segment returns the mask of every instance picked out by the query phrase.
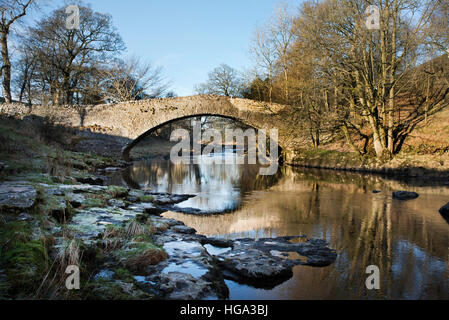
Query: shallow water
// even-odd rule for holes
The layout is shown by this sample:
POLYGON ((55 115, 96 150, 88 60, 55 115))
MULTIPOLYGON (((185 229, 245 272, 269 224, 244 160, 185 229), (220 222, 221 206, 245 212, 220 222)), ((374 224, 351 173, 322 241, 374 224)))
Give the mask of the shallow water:
POLYGON ((264 177, 258 175, 258 167, 254 165, 230 165, 202 162, 197 165, 174 165, 168 161, 139 162, 125 172, 123 179, 130 186, 162 192, 198 194, 198 196, 178 205, 212 211, 233 211, 222 215, 195 216, 171 212, 164 215, 182 221, 202 234, 230 239, 249 237, 255 238, 305 234, 309 237, 324 239, 338 252, 338 258, 333 265, 323 268, 317 268, 301 266, 295 267, 293 278, 271 290, 258 289, 228 281, 230 299, 449 299, 449 225, 438 212, 439 208, 449 201, 449 187, 424 184, 419 181, 402 182, 371 175, 300 169, 281 167, 275 176, 264 177), (376 265, 380 270, 380 290, 368 290, 365 285, 367 276, 366 267, 376 265), (394 200, 391 195, 394 190, 416 191, 421 195, 418 199, 409 201, 394 200), (372 190, 382 191, 375 195, 372 190))

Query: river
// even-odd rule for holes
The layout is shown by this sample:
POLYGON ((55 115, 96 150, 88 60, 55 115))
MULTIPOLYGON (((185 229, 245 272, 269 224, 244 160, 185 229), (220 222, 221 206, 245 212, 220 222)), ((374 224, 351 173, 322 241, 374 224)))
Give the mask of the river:
MULTIPOLYGON (((125 183, 134 188, 150 189, 155 192, 164 192, 198 195, 178 205, 181 212, 185 208, 194 208, 213 213, 205 216, 190 215, 179 212, 166 212, 164 217, 177 219, 194 228, 201 234, 229 239, 248 238, 260 238, 306 234, 309 238, 325 239, 338 254, 336 262, 328 267, 320 268, 297 266, 291 279, 270 290, 251 287, 226 280, 230 293, 230 299, 449 299, 449 224, 437 211, 449 201, 449 186, 431 184, 415 180, 406 182, 373 175, 295 168, 287 166, 280 168, 275 176, 258 176, 258 166, 216 163, 208 157, 201 157, 198 164, 174 164, 167 160, 139 161, 115 178, 115 183, 125 183), (365 283, 367 278, 366 269, 371 264, 380 268, 380 290, 367 290, 365 283), (416 191, 421 195, 418 199, 407 201, 394 200, 391 193, 396 190, 416 191)), ((211 157, 218 159, 221 155, 211 157)))

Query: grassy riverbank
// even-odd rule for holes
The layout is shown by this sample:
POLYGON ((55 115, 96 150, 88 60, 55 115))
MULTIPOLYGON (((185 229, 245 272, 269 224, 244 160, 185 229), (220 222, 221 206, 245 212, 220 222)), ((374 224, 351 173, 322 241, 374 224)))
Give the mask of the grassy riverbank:
POLYGON ((361 156, 356 153, 322 149, 309 149, 307 150, 300 150, 297 155, 289 164, 295 166, 324 169, 350 171, 373 173, 380 173, 390 175, 397 175, 413 177, 420 177, 424 179, 445 179, 449 178, 449 154, 418 154, 402 153, 391 159, 380 160, 369 156, 361 156))
POLYGON ((88 178, 90 173, 98 169, 117 165, 118 160, 89 152, 78 152, 76 146, 80 141, 74 130, 54 126, 41 120, 20 120, 4 118, 0 118, 0 140, 2 147, 0 151, 0 179, 8 179, 26 177, 37 182, 56 182, 75 183, 77 178, 88 178))
MULTIPOLYGON (((124 265, 129 260, 138 265, 135 259, 151 259, 155 263, 167 255, 149 239, 155 228, 148 222, 131 219, 127 222, 108 230, 104 241, 114 243, 115 248, 121 248, 124 255, 122 264, 116 263, 116 275, 113 280, 95 279, 91 277, 105 261, 108 251, 99 244, 94 244, 79 237, 80 231, 67 224, 74 216, 85 211, 107 207, 124 199, 130 193, 126 187, 93 187, 80 193, 73 189, 83 181, 95 181, 94 172, 99 169, 114 166, 119 163, 114 159, 86 152, 73 151, 73 139, 77 139, 72 130, 55 127, 41 121, 21 121, 13 119, 0 118, 0 190, 2 194, 0 208, 0 299, 117 299, 152 298, 147 294, 132 288, 133 281, 127 281, 131 273, 124 265), (79 265, 82 274, 80 291, 68 291, 64 289, 65 270, 68 265, 79 265), (139 243, 138 248, 124 248, 120 243, 133 243, 134 239, 139 243)), ((147 202, 151 197, 142 195, 147 202)), ((109 207, 110 211, 119 210, 109 207)))

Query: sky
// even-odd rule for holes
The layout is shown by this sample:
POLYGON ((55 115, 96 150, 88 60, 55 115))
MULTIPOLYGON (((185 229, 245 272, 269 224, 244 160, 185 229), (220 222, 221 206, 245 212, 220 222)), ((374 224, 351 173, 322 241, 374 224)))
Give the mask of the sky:
MULTIPOLYGON (((243 70, 251 67, 252 63, 249 53, 249 45, 255 29, 269 20, 279 0, 121 0, 85 0, 95 11, 112 14, 114 24, 118 29, 127 47, 126 56, 138 56, 144 61, 162 67, 164 75, 171 83, 171 89, 179 96, 194 95, 194 86, 205 81, 209 72, 223 62, 238 70, 243 70)), ((53 1, 53 7, 62 5, 63 1, 53 1)), ((286 1, 292 4, 299 3, 299 0, 286 1)))

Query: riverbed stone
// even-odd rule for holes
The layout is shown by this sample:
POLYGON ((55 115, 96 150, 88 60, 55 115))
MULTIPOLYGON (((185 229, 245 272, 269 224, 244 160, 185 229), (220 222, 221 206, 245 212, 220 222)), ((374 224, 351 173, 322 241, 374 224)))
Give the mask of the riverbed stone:
POLYGON ((103 233, 108 225, 114 225, 119 226, 126 222, 135 218, 138 213, 130 210, 125 210, 118 208, 112 208, 92 208, 84 210, 77 210, 77 211, 68 227, 75 233, 76 237, 83 239, 96 239, 99 235, 103 233))
POLYGON ((65 223, 69 217, 69 212, 66 199, 63 197, 54 197, 53 201, 49 207, 49 214, 54 218, 60 223, 65 223))
POLYGON ((272 288, 290 278, 293 274, 292 268, 296 265, 304 265, 318 267, 328 266, 336 260, 337 255, 335 251, 327 247, 327 242, 317 239, 307 239, 298 235, 297 237, 285 237, 269 239, 241 239, 234 241, 232 250, 223 250, 216 256, 226 278, 236 281, 250 284, 257 287, 266 288, 272 288), (288 258, 290 253, 296 253, 297 256, 293 258, 288 258))
POLYGON ((157 278, 159 285, 159 290, 165 294, 165 298, 171 300, 218 300, 227 298, 228 294, 228 288, 224 285, 220 286, 219 288, 212 282, 202 278, 198 279, 189 274, 178 272, 173 272, 169 274, 160 274, 157 278))
POLYGON ((171 227, 172 231, 179 233, 186 234, 195 234, 197 231, 193 228, 188 227, 184 225, 178 225, 171 227))
POLYGON ((163 206, 166 205, 171 205, 180 203, 185 201, 193 197, 196 197, 196 195, 181 195, 177 194, 159 193, 148 193, 154 197, 153 203, 159 205, 163 206))
POLYGON ((158 290, 163 294, 166 299, 184 300, 215 299, 224 299, 228 297, 229 292, 222 275, 215 262, 215 260, 198 241, 183 241, 185 240, 171 241, 164 237, 163 248, 168 255, 168 259, 153 267, 147 280, 149 280, 156 284, 158 290))
POLYGON ((86 200, 84 195, 80 194, 72 193, 74 192, 70 192, 66 194, 67 201, 68 200, 72 207, 77 208, 81 207, 86 200))
POLYGON ((154 297, 139 289, 138 286, 133 283, 127 282, 120 280, 115 280, 103 279, 101 278, 88 285, 86 289, 87 294, 86 298, 89 300, 146 300, 151 299, 154 297))
POLYGON ((36 200, 37 194, 36 190, 31 184, 24 182, 4 182, 0 184, 0 210, 14 210, 20 211, 30 209, 34 206, 36 200))
POLYGON ((393 198, 399 200, 410 200, 415 199, 419 197, 419 194, 415 192, 403 191, 395 191, 397 192, 393 192, 393 198))
POLYGON ((149 214, 150 215, 159 215, 165 212, 166 210, 163 209, 155 206, 153 203, 142 203, 139 205, 141 205, 145 213, 149 214))
POLYGON ((81 178, 76 178, 77 181, 84 184, 97 185, 102 185, 104 184, 104 180, 102 178, 98 177, 79 177, 81 178))
POLYGON ((19 215, 17 218, 18 221, 30 221, 34 219, 30 214, 24 212, 20 214, 19 215))
POLYGON ((116 172, 122 170, 121 168, 115 167, 108 167, 102 170, 108 173, 116 172))
POLYGON ((108 280, 112 280, 115 274, 116 273, 112 270, 104 269, 102 270, 101 270, 96 274, 93 276, 94 280, 104 279, 108 280))
POLYGON ((126 208, 126 205, 124 201, 116 199, 109 199, 108 201, 108 205, 112 207, 118 208, 122 208, 122 209, 126 208))
MULTIPOLYGON (((63 193, 67 193, 71 192, 76 194, 83 193, 101 193, 106 191, 107 187, 106 186, 102 186, 85 184, 79 184, 77 185, 58 185, 57 188, 60 189, 63 193)), ((50 188, 51 189, 53 187, 46 184, 40 184, 41 186, 46 188, 46 189, 50 188)))

